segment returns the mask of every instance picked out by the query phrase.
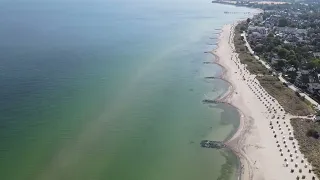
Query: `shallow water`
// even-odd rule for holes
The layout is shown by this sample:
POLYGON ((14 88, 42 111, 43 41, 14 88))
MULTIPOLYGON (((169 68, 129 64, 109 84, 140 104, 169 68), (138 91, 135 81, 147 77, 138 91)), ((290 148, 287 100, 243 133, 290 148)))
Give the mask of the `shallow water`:
POLYGON ((1 56, 0 65, 0 179, 25 180, 85 180, 106 179, 110 180, 141 179, 200 179, 234 178, 236 158, 228 152, 200 148, 199 143, 202 139, 225 140, 239 124, 236 110, 224 105, 209 106, 202 103, 203 98, 215 98, 227 89, 227 84, 219 80, 207 80, 203 77, 217 75, 221 70, 218 66, 202 62, 213 60, 213 55, 203 53, 215 47, 216 40, 210 38, 217 36, 215 29, 247 15, 241 14, 223 14, 224 11, 253 12, 247 8, 213 4, 205 0, 170 1, 124 0, 95 1, 83 0, 79 1, 67 0, 49 1, 33 0, 29 1, 4 1, 0 6, 0 38, 0 52, 1 56))

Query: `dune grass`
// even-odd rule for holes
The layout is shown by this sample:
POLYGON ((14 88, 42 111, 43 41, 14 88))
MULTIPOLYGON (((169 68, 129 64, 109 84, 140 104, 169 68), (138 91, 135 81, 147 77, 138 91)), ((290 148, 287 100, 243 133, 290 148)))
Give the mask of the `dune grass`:
POLYGON ((320 132, 320 123, 314 122, 310 120, 303 119, 297 118, 293 118, 295 119, 291 119, 291 125, 293 126, 294 134, 295 137, 298 141, 300 150, 305 156, 310 164, 312 164, 314 173, 319 177, 320 177, 320 140, 312 137, 308 137, 306 133, 310 130, 315 130, 319 132, 320 132))

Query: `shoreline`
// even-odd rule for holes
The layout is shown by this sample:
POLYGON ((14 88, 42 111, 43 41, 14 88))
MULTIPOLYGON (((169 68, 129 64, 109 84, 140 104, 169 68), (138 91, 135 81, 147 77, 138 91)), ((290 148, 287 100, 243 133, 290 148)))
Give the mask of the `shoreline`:
MULTIPOLYGON (((221 63, 220 62, 220 56, 216 53, 220 47, 221 42, 222 40, 221 35, 226 32, 223 30, 226 25, 225 25, 220 29, 214 29, 220 31, 217 38, 215 38, 219 41, 216 43, 216 48, 211 51, 204 53, 209 53, 214 56, 214 60, 210 63, 217 65, 222 69, 221 75, 220 73, 217 77, 214 77, 223 81, 229 84, 227 90, 216 98, 214 101, 217 104, 225 104, 231 107, 236 109, 239 114, 239 125, 233 134, 232 134, 223 141, 226 145, 227 149, 233 153, 237 158, 238 164, 236 168, 236 172, 235 173, 238 180, 243 180, 242 176, 244 169, 242 165, 244 163, 243 159, 245 159, 245 156, 241 153, 240 153, 238 149, 241 149, 240 146, 235 145, 230 143, 233 139, 239 138, 242 133, 244 125, 244 115, 243 113, 238 107, 231 103, 229 101, 233 94, 235 89, 233 84, 229 81, 226 75, 228 71, 228 68, 221 63)), ((228 25, 231 25, 230 32, 230 36, 228 39, 228 44, 233 43, 234 31, 234 27, 242 20, 240 20, 228 25)), ((232 50, 235 51, 234 47, 232 50)))
MULTIPOLYGON (((214 55, 215 59, 212 63, 219 65, 223 68, 222 73, 217 78, 229 83, 228 90, 213 101, 216 103, 224 103, 236 108, 239 113, 239 126, 235 132, 230 138, 225 140, 227 147, 239 158, 239 166, 236 172, 238 179, 252 180, 255 179, 294 179, 300 175, 300 179, 304 174, 308 180, 315 174, 307 172, 306 167, 303 170, 297 168, 305 165, 303 163, 299 163, 297 159, 289 163, 289 157, 292 157, 288 146, 288 153, 284 153, 280 147, 278 140, 275 142, 274 134, 276 134, 275 130, 271 131, 268 124, 272 122, 271 115, 266 113, 266 106, 256 94, 260 92, 270 97, 261 86, 259 87, 259 83, 253 74, 246 69, 245 65, 241 63, 235 50, 233 39, 235 31, 235 26, 240 22, 238 21, 232 24, 224 25, 219 35, 216 49, 209 52, 214 55), (252 90, 252 82, 258 83, 258 89, 252 90), (270 158, 277 159, 271 162, 270 158)), ((296 150, 296 156, 303 159, 303 155, 296 150)), ((287 115, 284 121, 290 120, 291 115, 287 115)), ((279 106, 276 100, 271 106, 279 106)), ((289 134, 290 129, 283 134, 289 134)))

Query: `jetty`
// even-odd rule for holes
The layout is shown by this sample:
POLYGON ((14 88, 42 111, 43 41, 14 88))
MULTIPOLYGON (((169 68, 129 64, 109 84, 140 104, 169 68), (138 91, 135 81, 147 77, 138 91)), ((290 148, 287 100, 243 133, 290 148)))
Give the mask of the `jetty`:
POLYGON ((212 148, 219 149, 224 148, 227 146, 222 142, 218 141, 202 140, 200 144, 202 146, 200 147, 208 148, 212 148))
POLYGON ((228 11, 223 12, 226 14, 251 14, 251 12, 236 12, 228 11))
POLYGON ((205 79, 216 79, 216 77, 212 76, 207 76, 209 77, 205 77, 205 79))
POLYGON ((217 101, 209 99, 205 99, 201 101, 204 103, 207 104, 215 103, 217 101))

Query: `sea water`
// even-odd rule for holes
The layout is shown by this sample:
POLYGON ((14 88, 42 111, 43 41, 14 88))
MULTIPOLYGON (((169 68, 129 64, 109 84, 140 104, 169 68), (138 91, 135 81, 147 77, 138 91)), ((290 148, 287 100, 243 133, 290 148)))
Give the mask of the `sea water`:
POLYGON ((214 105, 203 104, 202 100, 206 98, 214 99, 226 91, 228 84, 218 79, 206 79, 205 77, 218 75, 222 71, 217 65, 203 63, 215 60, 212 55, 204 53, 215 48, 219 30, 223 25, 248 16, 243 13, 227 14, 223 12, 254 12, 251 9, 212 3, 208 0, 27 0, 5 0, 0 3, 0 160, 0 179, 13 180, 191 180, 234 179, 237 161, 234 155, 227 151, 201 148, 199 144, 201 140, 223 140, 231 135, 239 125, 239 118, 236 110, 224 105, 214 105))

